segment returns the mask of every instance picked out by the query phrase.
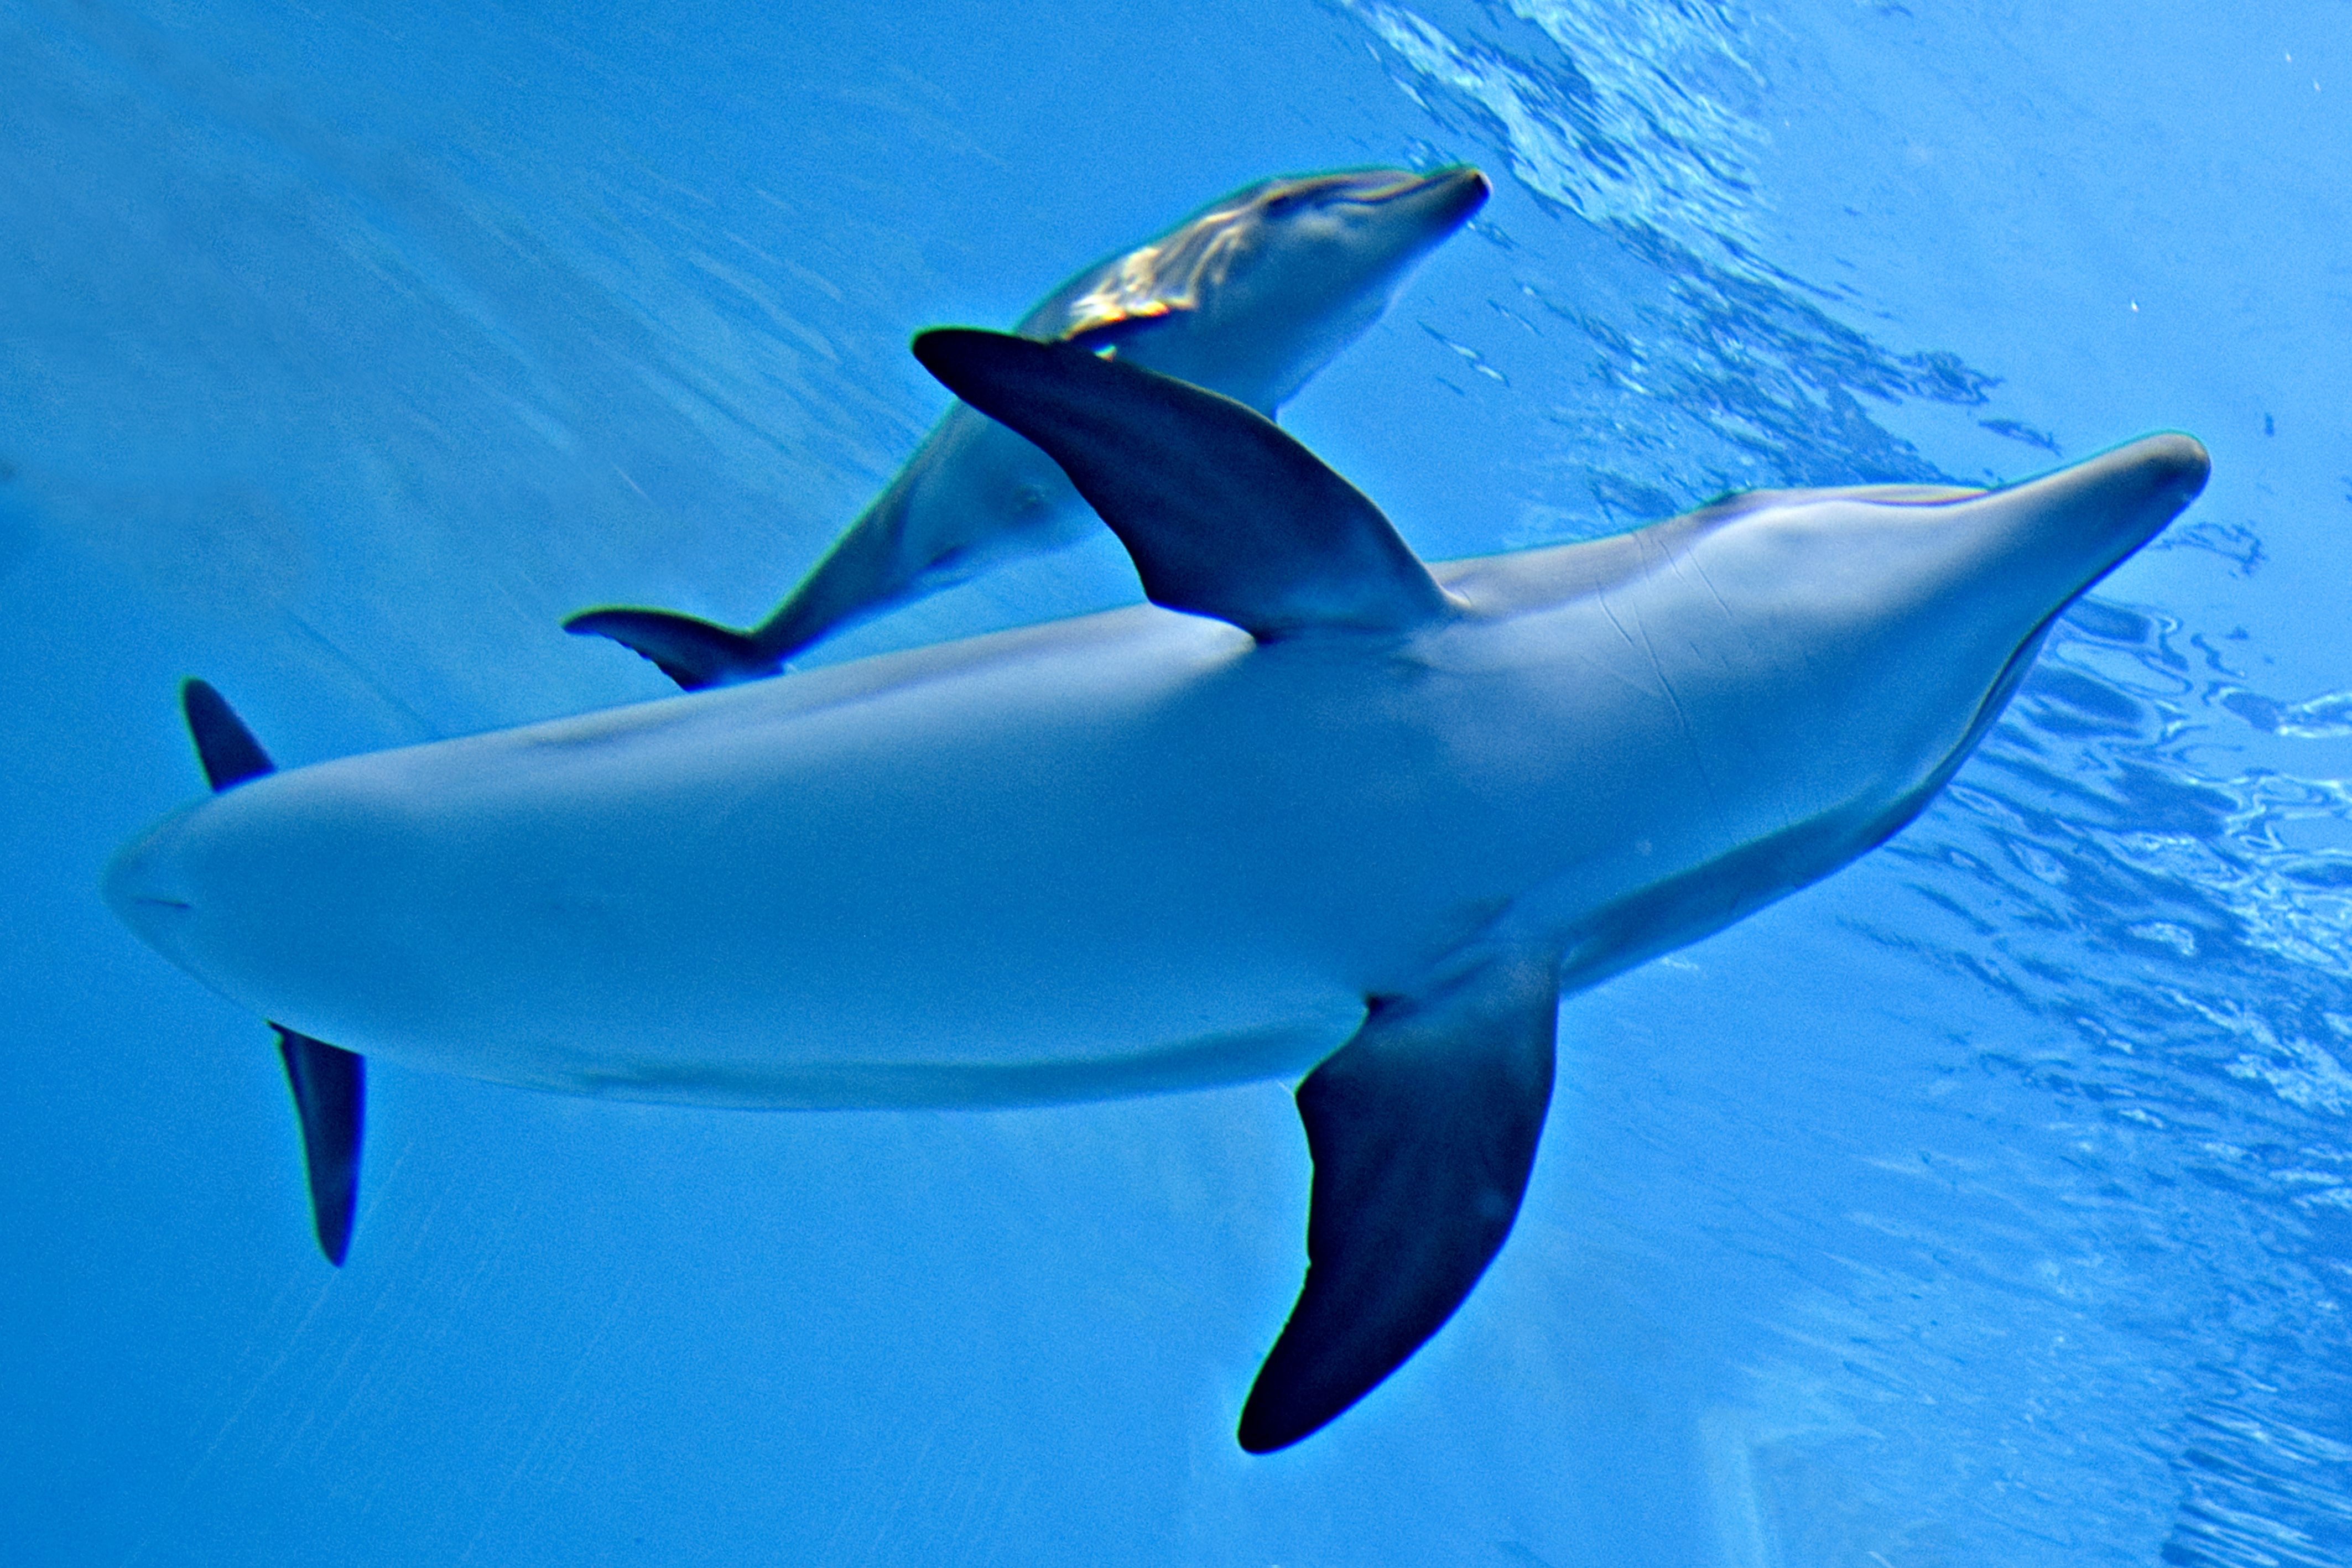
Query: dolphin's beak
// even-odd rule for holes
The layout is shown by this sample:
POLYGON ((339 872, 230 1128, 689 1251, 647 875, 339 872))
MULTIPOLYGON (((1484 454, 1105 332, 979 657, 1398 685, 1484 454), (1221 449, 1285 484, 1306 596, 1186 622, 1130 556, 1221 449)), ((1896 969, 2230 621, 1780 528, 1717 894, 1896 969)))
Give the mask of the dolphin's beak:
POLYGON ((2078 593, 2147 543, 2200 493, 2210 475, 2210 459, 2204 446, 2193 437, 2171 432, 2130 443, 2059 471, 1958 505, 2022 543, 2033 538, 2036 551, 2053 557, 2052 565, 2072 580, 2063 586, 2078 593))
POLYGON ((1374 199, 1381 204, 1399 204, 1419 211, 1433 234, 1448 235, 1482 207, 1491 193, 1491 184, 1480 170, 1465 165, 1438 171, 1409 183, 1402 184, 1374 199))
POLYGON ((1956 647, 1981 635, 2006 658, 1957 761, 2007 702, 2056 617, 2100 580, 2151 540, 2198 496, 2208 479, 2210 459, 2201 444, 2185 434, 2168 434, 2142 439, 2020 485, 1925 508, 1958 529, 1943 537, 1958 546, 1962 559, 1947 561, 1922 580, 1932 599, 1952 607, 1948 624, 1956 647))
POLYGON ((2210 456, 2200 443, 2186 434, 2166 434, 2137 441, 2041 477, 1973 497, 1933 504, 1922 509, 1960 528, 1966 563, 1957 574, 1939 570, 1931 584, 1933 600, 1954 607, 1947 646, 1956 651, 1977 636, 1990 637, 2005 657, 1970 726, 1930 785, 1936 788, 1969 752, 2022 681, 2050 628, 2071 603, 2159 533, 2200 493, 2210 474, 2210 456))

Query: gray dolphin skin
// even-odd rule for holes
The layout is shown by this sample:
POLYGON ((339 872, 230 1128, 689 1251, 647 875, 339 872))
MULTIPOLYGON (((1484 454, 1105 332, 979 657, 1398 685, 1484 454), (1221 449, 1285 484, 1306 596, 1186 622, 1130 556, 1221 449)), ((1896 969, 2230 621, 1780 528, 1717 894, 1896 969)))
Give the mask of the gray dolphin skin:
MULTIPOLYGON (((111 906, 159 952, 290 1036, 344 1056, 370 1056, 563 1092, 745 1107, 1002 1105, 1293 1076, 1313 1169, 1304 1287, 1239 1413, 1241 1446, 1263 1453, 1300 1440, 1364 1396, 1445 1322, 1497 1252, 1519 1208, 1550 1096, 1559 998, 1710 933, 1853 861, 1917 815, 2000 714, 2060 612, 2179 515, 2206 482, 2206 451, 2187 435, 2159 434, 2002 490, 1882 487, 1745 495, 1614 538, 1424 566, 1372 503, 1245 404, 1073 345, 947 329, 917 340, 916 353, 957 394, 1049 452, 1129 550, 1151 603, 562 720, 275 772, 223 703, 190 693, 189 717, 217 791, 126 846, 104 878, 111 906)), ((357 1099, 302 1100, 323 1241, 357 1141, 357 1099)))
MULTIPOLYGON (((1083 271, 1038 304, 1014 329, 1032 340, 1076 341, 1239 400, 1269 415, 1380 318, 1415 265, 1481 207, 1490 188, 1478 170, 1458 166, 1426 174, 1380 168, 1262 181, 1211 204, 1158 238, 1083 271)), ((1000 561, 1066 547, 1086 537, 1095 523, 1058 467, 1032 444, 960 404, 942 418, 901 471, 767 621, 745 632, 672 612, 598 608, 569 618, 567 631, 612 638, 636 651, 688 690, 774 674, 793 654, 833 632, 973 577, 1000 561)))

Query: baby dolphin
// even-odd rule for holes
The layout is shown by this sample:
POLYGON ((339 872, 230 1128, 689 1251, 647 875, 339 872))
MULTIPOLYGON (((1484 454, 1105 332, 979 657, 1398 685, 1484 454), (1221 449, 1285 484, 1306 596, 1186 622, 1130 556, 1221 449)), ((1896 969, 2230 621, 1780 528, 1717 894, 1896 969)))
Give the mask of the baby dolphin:
MULTIPOLYGON (((1478 170, 1459 166, 1423 175, 1385 168, 1265 181, 1211 204, 1157 239, 1080 273, 1034 308, 1014 330, 1032 340, 1076 341, 1242 401, 1268 416, 1379 318, 1416 264, 1485 203, 1490 187, 1478 170)), ((960 404, 943 417, 907 465, 772 616, 746 633, 672 612, 602 608, 571 617, 567 631, 608 636, 635 650, 688 690, 774 674, 793 653, 834 632, 964 580, 1004 559, 1066 547, 1086 537, 1093 520, 1059 469, 1030 443, 960 404)))
POLYGON ((1748 494, 1613 538, 1424 566, 1374 505, 1255 410, 1078 345, 950 329, 917 339, 918 357, 964 400, 1038 443, 1128 548, 1151 603, 596 714, 277 772, 209 689, 188 710, 215 793, 125 847, 105 876, 111 906, 162 954, 278 1028, 306 1124, 322 1242, 343 1235, 362 1054, 564 1092, 737 1106, 977 1105, 1110 1096, 1292 1074, 1313 1166, 1304 1288, 1240 1413, 1241 1445, 1260 1453, 1300 1440, 1370 1391, 1448 1320, 1501 1246, 1519 1207, 1550 1097, 1559 998, 1710 933, 1847 863, 1916 817, 2000 716, 2061 611, 2179 515, 2206 482, 2208 455, 2190 437, 2160 434, 1999 491, 1899 487, 1748 494))

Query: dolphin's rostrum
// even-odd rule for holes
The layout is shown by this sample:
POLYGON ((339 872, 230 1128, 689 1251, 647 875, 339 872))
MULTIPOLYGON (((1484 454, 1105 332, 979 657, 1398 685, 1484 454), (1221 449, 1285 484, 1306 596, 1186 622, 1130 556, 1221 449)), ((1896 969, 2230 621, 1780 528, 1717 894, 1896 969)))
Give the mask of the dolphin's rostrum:
POLYGON ((2157 435, 2001 491, 1885 488, 1747 495, 1616 538, 1423 567, 1377 508, 1253 409, 1078 345, 947 330, 918 339, 917 354, 954 391, 1050 453, 1130 552, 1155 603, 591 716, 247 778, 127 846, 107 873, 114 908, 161 952, 282 1028, 341 1048, 549 1090, 718 1104, 789 1106, 1035 1103, 1294 1074, 1314 1167, 1305 1287, 1241 1412, 1243 1446, 1262 1452, 1297 1441, 1363 1397, 1446 1321, 1497 1251, 1522 1202, 1550 1091, 1558 998, 1715 930, 1863 854, 1919 812, 1997 717, 2059 612, 2177 516, 2205 483, 2207 455, 2188 436, 2157 435))
MULTIPOLYGON (((1034 308, 1015 330, 1037 340, 1072 340, 1241 400, 1268 415, 1378 319, 1414 266, 1484 204, 1489 186, 1478 170, 1459 166, 1424 174, 1374 169, 1262 181, 1212 204, 1159 238, 1081 272, 1034 308)), ((943 417, 906 465, 770 618, 747 632, 663 610, 599 609, 571 617, 567 630, 611 637, 635 650, 688 690, 773 674, 792 654, 832 632, 963 580, 1012 557, 1062 548, 1085 537, 1092 522, 1058 467, 1021 436, 958 405, 943 417)))

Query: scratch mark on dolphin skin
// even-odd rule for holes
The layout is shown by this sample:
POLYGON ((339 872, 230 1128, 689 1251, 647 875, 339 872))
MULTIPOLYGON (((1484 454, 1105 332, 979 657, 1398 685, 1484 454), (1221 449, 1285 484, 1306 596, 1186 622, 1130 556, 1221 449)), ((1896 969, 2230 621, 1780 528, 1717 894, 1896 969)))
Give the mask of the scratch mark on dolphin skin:
MULTIPOLYGON (((1728 821, 1722 805, 1722 798, 1709 771, 1685 710, 1664 671, 1663 663, 1657 654, 1646 625, 1637 616, 1635 624, 1641 629, 1641 650, 1649 659, 1661 688, 1673 710, 1683 740, 1718 820, 1728 821)), ((1665 564, 1680 577, 1679 564, 1671 548, 1663 548, 1665 564)), ((1642 548, 1645 557, 1656 548, 1646 535, 1641 535, 1642 548)), ((1652 574, 1646 570, 1642 575, 1646 578, 1652 574)))
POLYGON ((1607 591, 1603 590, 1596 595, 1596 600, 1612 626, 1630 649, 1641 651, 1643 647, 1626 628, 1624 624, 1619 618, 1607 591))
POLYGON ((1730 624, 1738 630, 1747 649, 1752 659, 1759 659, 1761 655, 1747 623, 1733 612, 1706 572, 1696 551, 1685 549, 1682 558, 1686 559, 1730 624))
MULTIPOLYGON (((1723 612, 1727 622, 1738 631, 1748 655, 1748 663, 1751 667, 1760 666, 1769 662, 1762 649, 1758 646, 1748 622, 1734 612, 1713 583, 1696 550, 1685 546, 1679 559, 1685 559, 1723 612)), ((1800 817, 1792 810, 1785 806, 1777 813, 1780 832, 1792 832, 1801 826, 1800 817)), ((1804 654, 1804 664, 1809 673, 1813 667, 1809 649, 1804 654)), ((1702 778, 1707 778, 1702 765, 1702 778)), ((1710 795, 1714 789, 1709 778, 1710 795)))

